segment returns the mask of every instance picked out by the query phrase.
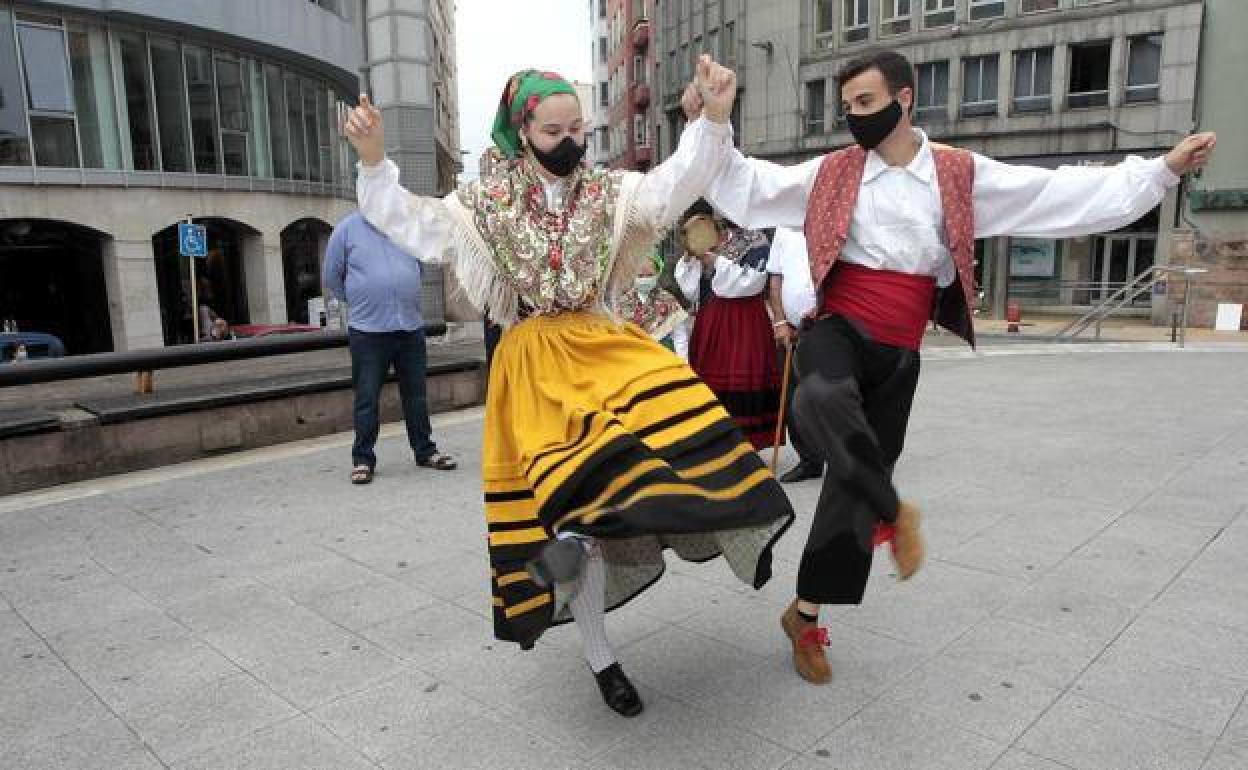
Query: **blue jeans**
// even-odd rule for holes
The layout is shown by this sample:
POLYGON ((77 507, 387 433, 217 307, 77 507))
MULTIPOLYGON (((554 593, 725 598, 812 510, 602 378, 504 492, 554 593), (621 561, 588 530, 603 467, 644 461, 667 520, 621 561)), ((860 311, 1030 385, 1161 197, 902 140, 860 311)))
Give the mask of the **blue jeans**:
POLYGON ((431 428, 426 397, 426 348, 424 331, 365 332, 349 328, 348 339, 352 362, 355 440, 352 450, 353 464, 374 468, 376 463, 374 448, 378 436, 380 419, 379 406, 380 394, 391 366, 395 368, 398 377, 401 402, 410 446, 417 461, 423 460, 436 453, 437 449, 431 438, 431 428))

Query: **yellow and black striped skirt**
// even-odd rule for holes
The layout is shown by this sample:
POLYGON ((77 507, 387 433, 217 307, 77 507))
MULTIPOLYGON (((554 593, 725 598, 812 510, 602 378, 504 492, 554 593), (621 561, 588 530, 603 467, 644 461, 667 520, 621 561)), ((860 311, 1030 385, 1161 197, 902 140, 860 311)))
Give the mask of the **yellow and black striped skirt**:
POLYGON ((483 468, 496 637, 529 647, 548 626, 571 619, 557 592, 531 582, 524 568, 556 532, 571 531, 598 538, 607 564, 607 607, 618 608, 662 575, 666 548, 689 561, 707 561, 723 554, 738 578, 757 589, 771 575, 771 546, 793 520, 793 511, 782 489, 714 395, 680 359, 632 324, 620 324, 594 313, 568 313, 527 319, 504 333, 492 362, 486 411, 483 468))

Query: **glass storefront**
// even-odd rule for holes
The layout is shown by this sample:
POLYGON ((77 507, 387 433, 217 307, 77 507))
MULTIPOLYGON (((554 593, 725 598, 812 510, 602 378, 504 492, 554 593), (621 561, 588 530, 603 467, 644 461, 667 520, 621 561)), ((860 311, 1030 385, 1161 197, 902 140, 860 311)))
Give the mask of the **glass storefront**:
POLYGON ((129 26, 40 13, 0 0, 0 167, 162 172, 307 182, 309 190, 344 192, 350 187, 353 156, 336 118, 353 98, 339 84, 283 65, 189 40, 153 34, 129 26))

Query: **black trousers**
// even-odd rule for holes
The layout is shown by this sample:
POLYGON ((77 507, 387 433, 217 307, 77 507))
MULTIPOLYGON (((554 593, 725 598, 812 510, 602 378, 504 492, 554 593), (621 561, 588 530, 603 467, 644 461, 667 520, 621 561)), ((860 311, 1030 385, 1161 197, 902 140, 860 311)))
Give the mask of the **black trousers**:
POLYGON ((899 501, 891 476, 902 448, 920 368, 919 352, 873 342, 857 325, 837 315, 820 320, 800 336, 796 356, 801 380, 793 401, 793 413, 801 428, 803 438, 826 464, 823 484, 798 574, 797 596, 816 604, 860 604, 869 576, 873 552, 872 538, 876 522, 895 522, 899 501))
MULTIPOLYGON (((823 461, 813 447, 802 435, 800 421, 795 415, 793 408, 795 393, 801 377, 794 363, 794 371, 790 374, 786 396, 786 402, 789 406, 786 412, 785 421, 788 438, 800 462, 823 467, 823 461)), ((783 376, 786 354, 782 347, 778 352, 780 370, 783 376)), ((796 362, 796 350, 793 357, 796 362)))

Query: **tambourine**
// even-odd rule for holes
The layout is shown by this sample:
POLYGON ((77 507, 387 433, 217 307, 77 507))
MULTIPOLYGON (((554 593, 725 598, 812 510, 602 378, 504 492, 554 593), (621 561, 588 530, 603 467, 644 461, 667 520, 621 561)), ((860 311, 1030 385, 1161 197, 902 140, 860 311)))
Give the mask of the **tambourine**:
POLYGON ((685 247, 691 254, 700 256, 713 249, 719 244, 720 238, 719 229, 712 218, 704 215, 697 215, 687 220, 683 226, 684 240, 685 247))

